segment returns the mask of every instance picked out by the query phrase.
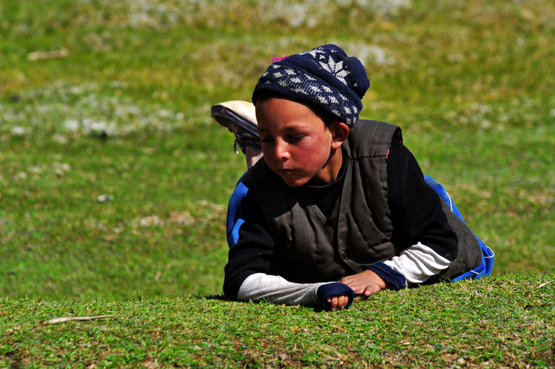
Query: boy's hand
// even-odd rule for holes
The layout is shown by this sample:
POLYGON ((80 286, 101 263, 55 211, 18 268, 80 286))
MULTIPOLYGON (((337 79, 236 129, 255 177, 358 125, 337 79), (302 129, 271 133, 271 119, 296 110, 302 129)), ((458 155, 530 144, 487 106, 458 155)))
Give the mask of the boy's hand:
POLYGON ((345 294, 338 295, 334 295, 330 296, 327 298, 327 302, 330 306, 329 310, 334 311, 338 309, 344 309, 347 305, 349 301, 349 293, 343 293, 345 294))
POLYGON ((353 290, 355 294, 360 295, 368 296, 372 294, 376 293, 386 288, 386 282, 374 272, 370 270, 366 270, 366 271, 353 275, 342 278, 339 282, 343 283, 349 286, 353 290))
POLYGON ((345 309, 349 307, 352 303, 355 297, 355 294, 353 290, 345 284, 337 282, 332 282, 323 284, 318 288, 317 295, 320 300, 322 304, 322 308, 327 311, 334 311, 340 309, 345 309))

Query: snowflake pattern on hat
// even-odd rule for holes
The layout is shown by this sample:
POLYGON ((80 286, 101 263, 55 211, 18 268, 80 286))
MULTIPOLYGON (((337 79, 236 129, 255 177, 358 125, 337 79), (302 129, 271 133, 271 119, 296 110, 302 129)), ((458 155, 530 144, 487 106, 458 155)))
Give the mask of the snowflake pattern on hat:
POLYGON ((253 94, 253 102, 256 103, 257 94, 263 90, 270 90, 290 98, 314 104, 335 115, 351 127, 359 118, 362 107, 361 99, 369 85, 365 69, 357 58, 349 58, 342 49, 334 45, 325 45, 306 52, 300 53, 272 63, 259 80, 253 94))
POLYGON ((339 61, 338 63, 335 63, 331 56, 330 56, 327 64, 320 62, 320 65, 331 73, 335 74, 335 77, 346 85, 347 85, 347 83, 344 78, 345 77, 351 73, 343 68, 343 61, 339 61))

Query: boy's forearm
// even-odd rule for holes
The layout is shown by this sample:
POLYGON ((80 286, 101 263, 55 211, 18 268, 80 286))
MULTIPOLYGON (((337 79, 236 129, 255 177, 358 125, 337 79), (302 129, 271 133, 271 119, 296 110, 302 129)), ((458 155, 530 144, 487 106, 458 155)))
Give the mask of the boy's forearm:
POLYGON ((238 300, 246 301, 251 300, 258 301, 263 300, 280 304, 295 305, 299 304, 310 306, 318 306, 326 310, 335 310, 333 304, 330 304, 329 298, 341 295, 345 297, 341 307, 347 308, 351 305, 354 299, 354 291, 345 284, 337 282, 305 283, 307 284, 290 282, 279 276, 269 275, 262 273, 257 273, 248 277, 242 284, 237 297, 238 300))
POLYGON ((320 300, 317 294, 318 288, 325 283, 315 283, 303 284, 290 282, 279 276, 269 275, 262 273, 251 274, 242 284, 237 295, 237 300, 244 301, 252 300, 257 301, 263 300, 281 304, 294 305, 298 304, 307 305, 320 305, 320 300))
POLYGON ((436 275, 449 267, 450 261, 437 253, 429 247, 419 242, 417 244, 401 252, 401 254, 389 260, 382 262, 404 276, 406 280, 407 284, 423 283, 432 276, 436 275))

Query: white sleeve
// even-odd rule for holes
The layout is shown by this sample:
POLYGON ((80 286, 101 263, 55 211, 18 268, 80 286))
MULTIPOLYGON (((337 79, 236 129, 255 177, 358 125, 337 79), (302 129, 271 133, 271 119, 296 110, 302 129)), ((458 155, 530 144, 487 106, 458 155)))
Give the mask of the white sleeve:
POLYGON ((417 244, 412 246, 406 250, 402 251, 399 256, 396 256, 389 260, 383 262, 396 271, 400 273, 405 277, 408 284, 425 282, 429 277, 436 275, 443 270, 449 267, 450 263, 449 260, 441 256, 429 247, 419 242, 417 244))
POLYGON ((246 278, 242 284, 238 292, 237 299, 241 301, 254 300, 252 301, 264 300, 280 304, 295 305, 299 304, 306 305, 318 305, 321 303, 317 295, 318 288, 322 285, 330 282, 318 283, 311 283, 303 284, 290 282, 279 276, 269 275, 262 273, 256 273, 246 278))

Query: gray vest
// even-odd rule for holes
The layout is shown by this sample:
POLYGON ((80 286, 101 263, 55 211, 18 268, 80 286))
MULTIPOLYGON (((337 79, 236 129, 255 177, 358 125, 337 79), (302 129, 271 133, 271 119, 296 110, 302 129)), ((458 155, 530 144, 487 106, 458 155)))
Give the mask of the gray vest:
MULTIPOLYGON (((261 160, 249 172, 243 180, 247 187, 255 191, 271 235, 276 245, 270 265, 272 274, 279 275, 292 282, 307 283, 326 281, 336 281, 347 275, 362 272, 371 264, 393 258, 409 245, 395 245, 392 241, 393 230, 390 211, 387 202, 388 194, 386 165, 385 161, 393 136, 401 140, 400 128, 383 122, 359 120, 342 146, 347 156, 343 189, 333 215, 328 219, 310 198, 302 195, 299 189, 290 187, 261 160)), ((459 254, 456 262, 437 279, 449 278, 463 273, 479 265, 481 258, 478 242, 467 227, 445 205, 444 209, 450 224, 459 237, 459 254), (470 261, 465 257, 469 248, 478 250, 479 254, 472 256, 470 261)))

